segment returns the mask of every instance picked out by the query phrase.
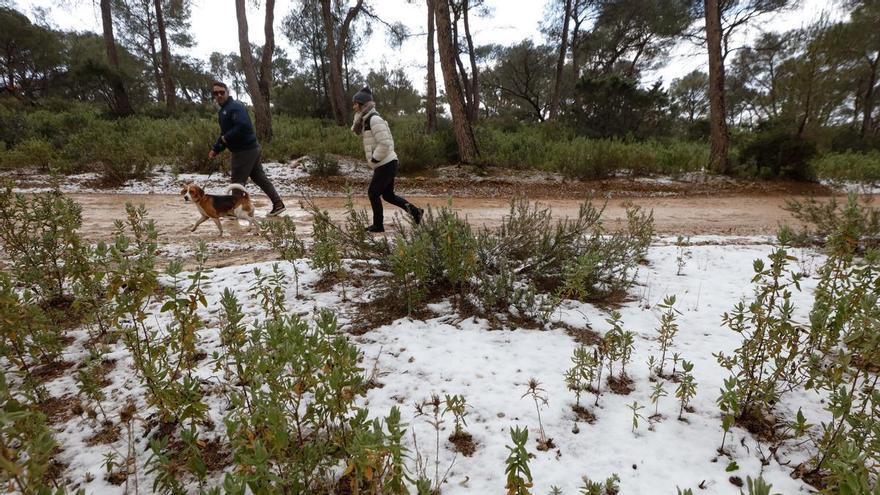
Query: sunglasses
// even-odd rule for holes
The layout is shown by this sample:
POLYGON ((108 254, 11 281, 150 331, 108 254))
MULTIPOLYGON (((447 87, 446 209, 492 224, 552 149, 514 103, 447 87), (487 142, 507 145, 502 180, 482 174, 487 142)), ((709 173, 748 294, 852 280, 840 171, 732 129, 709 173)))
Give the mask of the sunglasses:
POLYGON ((212 91, 212 95, 215 96, 221 96, 226 94, 226 91, 212 91))

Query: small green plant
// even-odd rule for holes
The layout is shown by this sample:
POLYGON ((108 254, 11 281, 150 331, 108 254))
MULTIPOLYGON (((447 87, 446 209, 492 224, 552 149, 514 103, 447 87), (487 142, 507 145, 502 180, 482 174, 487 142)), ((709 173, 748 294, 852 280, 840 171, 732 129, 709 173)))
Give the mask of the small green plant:
POLYGON ((310 175, 321 177, 326 177, 339 175, 339 161, 323 152, 321 152, 312 157, 307 170, 310 175))
POLYGON ((676 302, 676 298, 673 294, 672 296, 666 296, 663 301, 658 307, 662 312, 660 319, 660 326, 658 330, 658 341, 660 344, 661 355, 659 365, 658 375, 663 376, 663 371, 666 360, 666 355, 671 346, 673 345, 675 336, 679 328, 676 319, 680 312, 674 308, 676 302))
POLYGON ((758 417, 768 412, 782 392, 801 382, 800 368, 804 361, 802 351, 804 347, 803 336, 793 318, 792 290, 800 290, 800 275, 791 271, 789 266, 792 259, 783 245, 769 255, 770 262, 769 266, 759 259, 754 262, 755 299, 747 305, 743 301, 737 304, 732 313, 724 313, 723 324, 738 334, 742 338, 740 347, 731 355, 720 353, 715 355, 720 365, 730 371, 736 379, 740 418, 746 415, 758 417))
POLYGON ((538 440, 538 450, 545 451, 554 447, 552 438, 547 438, 544 430, 540 412, 541 404, 548 405, 548 399, 546 394, 546 390, 542 388, 540 382, 533 378, 528 381, 526 392, 520 398, 531 397, 535 404, 539 427, 540 438, 538 440))
POLYGON ((676 247, 676 256, 677 276, 682 276, 684 267, 686 266, 687 260, 691 257, 691 252, 687 248, 690 244, 690 238, 686 239, 682 236, 678 236, 675 243, 676 247))
POLYGON ((620 477, 616 474, 611 474, 613 475, 601 482, 595 482, 585 475, 582 479, 582 484, 579 490, 581 495, 617 495, 620 491, 619 487, 620 477))
MULTIPOLYGON (((45 416, 32 406, 22 403, 15 399, 6 381, 6 376, 0 373, 0 485, 28 494, 53 493, 46 491, 50 465, 57 445, 45 420, 45 416)), ((56 484, 54 479, 50 482, 56 484)))
POLYGON ((413 437, 415 446, 417 478, 428 482, 427 486, 430 488, 429 493, 433 494, 439 493, 442 485, 445 481, 454 463, 454 458, 445 473, 441 475, 440 466, 440 431, 442 430, 444 422, 443 417, 444 412, 443 403, 437 394, 433 394, 430 398, 415 404, 416 416, 425 418, 425 421, 434 429, 435 435, 434 464, 433 462, 434 471, 433 478, 428 475, 428 459, 421 456, 414 432, 413 437))
POLYGON ((586 346, 580 345, 574 349, 571 359, 573 367, 566 371, 565 378, 568 388, 574 392, 576 397, 575 410, 579 410, 581 407, 580 402, 581 394, 590 390, 592 382, 596 375, 599 364, 594 358, 594 354, 590 352, 586 346))
POLYGON ((510 431, 513 446, 505 446, 509 449, 509 454, 506 460, 506 485, 507 495, 532 495, 530 490, 533 486, 533 478, 528 464, 531 456, 526 449, 528 438, 528 429, 516 427, 510 431))
POLYGON ((453 415, 454 421, 454 429, 453 436, 458 436, 465 433, 464 427, 467 426, 466 418, 468 405, 464 396, 460 395, 453 395, 445 394, 445 405, 444 414, 449 413, 453 415))
POLYGON ((332 221, 327 211, 318 211, 317 214, 313 214, 313 240, 311 261, 314 268, 320 271, 323 277, 334 276, 341 276, 343 272, 342 253, 341 239, 338 234, 338 230, 332 226, 332 221))
POLYGON ((635 432, 638 427, 639 423, 639 419, 644 421, 645 419, 643 415, 639 412, 645 407, 640 405, 635 400, 632 404, 627 406, 632 412, 632 427, 631 432, 635 432))
POLYGON ((772 485, 765 482, 763 478, 759 476, 757 479, 752 479, 751 477, 747 477, 746 483, 747 491, 747 495, 782 495, 777 493, 773 494, 771 493, 772 485))
POLYGON ((296 262, 304 256, 305 252, 305 246, 303 241, 297 236, 296 229, 296 225, 293 219, 287 215, 277 220, 262 222, 260 231, 263 237, 268 240, 270 245, 284 261, 289 263, 293 267, 295 288, 297 297, 299 296, 299 270, 296 262))
POLYGON ((656 405, 655 406, 655 412, 653 416, 655 417, 659 416, 659 399, 668 395, 664 387, 664 382, 658 381, 652 389, 652 392, 650 396, 652 404, 656 405))
POLYGON ((249 290, 250 294, 255 298, 259 300, 263 312, 266 317, 277 320, 286 312, 286 306, 285 291, 287 286, 286 276, 281 272, 279 264, 276 263, 272 265, 272 272, 268 274, 257 268, 253 269, 255 280, 249 290))
POLYGON ((730 377, 724 380, 724 385, 718 398, 717 403, 722 414, 722 424, 723 434, 721 446, 719 450, 723 452, 727 434, 735 423, 740 413, 739 396, 735 377, 730 377))
POLYGON ((74 373, 74 378, 77 384, 78 390, 78 394, 93 404, 101 413, 105 422, 108 419, 102 403, 106 398, 103 389, 102 379, 100 375, 103 367, 103 353, 98 347, 91 350, 89 355, 78 370, 74 373))
POLYGON ((693 367, 692 363, 685 360, 681 362, 683 370, 680 381, 675 393, 676 398, 679 400, 680 408, 678 419, 682 421, 684 412, 691 400, 696 394, 696 383, 692 373, 693 367))

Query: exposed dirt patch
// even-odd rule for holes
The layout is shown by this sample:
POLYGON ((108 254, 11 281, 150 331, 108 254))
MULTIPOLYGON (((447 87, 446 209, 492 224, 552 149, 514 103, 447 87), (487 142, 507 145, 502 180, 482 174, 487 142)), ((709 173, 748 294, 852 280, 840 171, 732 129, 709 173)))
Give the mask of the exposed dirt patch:
POLYGON ((94 435, 86 440, 86 445, 91 446, 102 444, 110 444, 116 442, 119 438, 121 432, 119 425, 115 425, 110 421, 104 421, 100 430, 96 431, 94 435))
POLYGON ((32 377, 41 383, 51 381, 61 376, 67 370, 75 364, 70 361, 56 361, 54 362, 45 364, 35 368, 32 371, 32 377))
POLYGON ((43 479, 47 486, 55 486, 57 482, 61 480, 63 474, 68 468, 69 464, 61 462, 57 460, 58 455, 63 452, 60 448, 56 448, 50 461, 43 479))
MULTIPOLYGON (((828 191, 803 190, 774 183, 760 183, 761 192, 724 193, 713 189, 709 192, 683 190, 681 195, 666 197, 624 197, 624 193, 611 195, 603 214, 605 226, 612 231, 626 226, 626 202, 653 210, 656 232, 660 235, 739 235, 774 235, 781 223, 798 225, 782 207, 788 199, 797 199, 791 194, 824 193, 828 191)), ((203 229, 192 233, 188 231, 195 219, 195 211, 174 195, 109 194, 74 194, 68 195, 83 207, 83 225, 80 231, 89 241, 111 240, 115 221, 123 213, 126 201, 144 205, 159 230, 159 252, 163 258, 178 258, 188 262, 193 260, 197 243, 205 240, 209 250, 208 267, 218 267, 279 259, 265 239, 245 233, 245 226, 232 219, 222 219, 226 235, 220 238, 214 229, 203 229)), ((414 196, 403 191, 406 197, 419 206, 435 208, 449 206, 477 227, 496 228, 509 212, 509 201, 513 194, 485 193, 485 197, 461 197, 465 192, 454 191, 457 196, 451 198, 414 196)), ((527 187, 525 197, 541 202, 552 209, 555 218, 576 217, 581 203, 588 195, 554 190, 552 196, 543 196, 527 187)), ((288 213, 296 225, 298 235, 307 240, 311 237, 311 216, 296 206, 296 198, 288 198, 288 213)), ((314 197, 314 202, 320 209, 328 211, 333 221, 342 222, 345 217, 345 197, 314 197)), ((254 200, 260 217, 269 206, 265 198, 257 193, 254 200)), ((354 197, 356 208, 370 209, 364 194, 354 197)), ((386 217, 402 214, 391 206, 386 213, 386 217)), ((394 226, 388 221, 386 236, 394 236, 394 226)))
POLYGON ((105 479, 107 482, 113 485, 118 486, 122 485, 127 479, 128 473, 119 469, 108 474, 105 479))
POLYGON ((579 421, 585 422, 589 424, 594 424, 597 418, 591 411, 582 406, 573 406, 572 409, 575 413, 579 421))
POLYGON ((459 433, 451 435, 448 440, 453 444, 455 451, 460 453, 466 457, 472 456, 476 449, 476 445, 471 434, 466 432, 459 432, 459 433))
POLYGON ((542 451, 547 451, 557 447, 556 446, 552 438, 547 438, 543 439, 539 438, 536 440, 537 444, 537 450, 542 451))
POLYGON ((61 398, 55 397, 47 399, 40 403, 39 408, 41 412, 45 414, 50 424, 59 424, 67 422, 76 414, 73 412, 82 407, 80 401, 70 396, 66 396, 61 398))
POLYGON ((612 375, 608 379, 609 388, 616 394, 621 395, 628 395, 635 390, 634 382, 631 378, 625 375, 621 377, 612 375))
MULTIPOLYGON (((351 325, 346 331, 353 335, 362 335, 376 328, 387 325, 400 318, 407 316, 406 308, 401 306, 402 302, 398 298, 391 294, 389 294, 368 302, 357 304, 357 317, 352 319, 351 325)), ((435 316, 429 309, 419 309, 412 312, 409 316, 416 319, 428 319, 435 316)))
POLYGON ((573 338, 578 344, 592 346, 601 344, 602 340, 601 334, 589 328, 577 328, 569 325, 563 324, 567 334, 573 338))
POLYGON ((773 442, 781 439, 776 430, 776 419, 772 416, 753 409, 748 409, 736 420, 736 425, 744 428, 761 440, 767 442, 773 442))

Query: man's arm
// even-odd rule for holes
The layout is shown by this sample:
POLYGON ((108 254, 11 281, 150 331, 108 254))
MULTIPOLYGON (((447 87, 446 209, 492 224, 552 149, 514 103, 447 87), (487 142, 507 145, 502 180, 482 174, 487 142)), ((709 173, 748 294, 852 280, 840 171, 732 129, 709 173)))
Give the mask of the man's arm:
POLYGON ((223 134, 217 140, 213 146, 211 152, 210 158, 219 154, 223 152, 226 148, 226 145, 223 134))

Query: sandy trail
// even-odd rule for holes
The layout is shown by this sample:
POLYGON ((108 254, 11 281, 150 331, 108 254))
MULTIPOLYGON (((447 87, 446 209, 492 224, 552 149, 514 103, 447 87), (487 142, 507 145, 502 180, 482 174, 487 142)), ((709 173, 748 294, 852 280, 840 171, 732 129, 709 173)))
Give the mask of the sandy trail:
MULTIPOLYGON (((211 266, 222 266, 275 258, 263 239, 246 233, 244 223, 239 227, 235 220, 223 220, 225 236, 221 238, 212 222, 203 223, 194 234, 188 231, 199 215, 194 207, 175 195, 77 194, 69 194, 71 198, 83 206, 83 225, 81 232, 87 239, 95 241, 111 239, 115 219, 125 218, 125 203, 144 204, 151 218, 155 220, 166 255, 188 257, 199 240, 207 241, 212 252, 211 266)), ((603 217, 610 228, 622 225, 625 220, 625 206, 627 202, 653 210, 657 235, 722 235, 745 236, 774 234, 780 224, 793 222, 791 215, 782 209, 790 195, 734 195, 717 197, 630 198, 609 200, 603 217)), ((508 199, 480 198, 444 198, 415 196, 408 199, 421 206, 439 207, 449 205, 476 226, 496 227, 509 211, 508 199)), ((555 199, 538 201, 551 207, 555 218, 576 216, 581 200, 573 199, 555 199)), ((288 200, 288 215, 294 218, 300 233, 307 237, 311 234, 311 217, 294 201, 288 200)), ((345 198, 322 197, 313 199, 319 207, 328 211, 334 220, 343 221, 345 198)), ((257 217, 265 216, 269 206, 266 198, 256 197, 257 217)), ((386 225, 392 216, 401 212, 394 207, 386 204, 386 225)), ((370 208, 366 197, 358 197, 355 201, 357 207, 370 208)))

